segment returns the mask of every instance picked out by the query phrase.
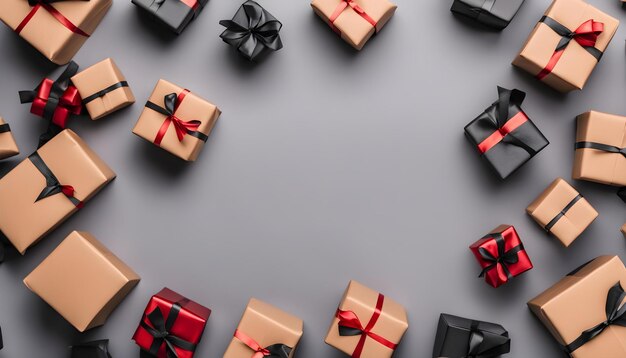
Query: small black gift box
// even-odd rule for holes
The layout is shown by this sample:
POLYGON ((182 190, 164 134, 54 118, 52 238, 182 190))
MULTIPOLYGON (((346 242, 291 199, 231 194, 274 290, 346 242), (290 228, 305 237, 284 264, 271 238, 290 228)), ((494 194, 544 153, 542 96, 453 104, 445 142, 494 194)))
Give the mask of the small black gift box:
POLYGON ((517 89, 511 90, 498 87, 499 99, 465 127, 465 134, 483 157, 502 179, 506 178, 549 144, 549 142, 520 107, 525 97, 525 93, 517 89))
POLYGON ((157 20, 165 25, 177 34, 181 34, 188 25, 201 11, 209 0, 132 0, 132 3, 148 13, 157 20))
POLYGON ((479 358, 490 358, 499 356, 510 352, 510 339, 507 332, 501 325, 492 323, 468 319, 446 314, 441 314, 440 316, 433 354, 433 358, 445 357, 446 358, 464 358, 468 357, 479 358))
POLYGON ((108 350, 108 339, 93 341, 75 345, 71 347, 71 358, 112 358, 108 350))
POLYGON ((501 30, 507 27, 522 5, 525 0, 454 0, 451 10, 454 13, 462 15, 472 19, 480 23, 495 29, 501 30))

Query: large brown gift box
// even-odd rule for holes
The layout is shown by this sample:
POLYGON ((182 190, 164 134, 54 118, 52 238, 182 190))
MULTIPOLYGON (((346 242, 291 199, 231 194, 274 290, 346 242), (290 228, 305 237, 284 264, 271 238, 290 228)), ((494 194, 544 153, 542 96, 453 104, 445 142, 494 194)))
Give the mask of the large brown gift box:
POLYGON ((4 121, 2 117, 0 117, 0 160, 8 158, 19 154, 19 150, 11 132, 9 124, 4 121))
POLYGON ((92 120, 96 120, 125 107, 135 102, 135 98, 124 76, 111 58, 108 58, 80 72, 71 78, 72 82, 77 89, 88 112, 92 120))
POLYGON ((626 157, 621 152, 626 146, 626 117, 592 111, 582 114, 577 117, 577 125, 574 164, 572 178, 579 180, 584 180, 617 186, 626 186, 626 157))
POLYGON ((542 19, 533 29, 527 41, 513 62, 514 65, 536 76, 546 84, 561 92, 566 92, 582 89, 614 35, 619 25, 619 21, 581 0, 554 0, 542 19), (589 37, 594 37, 600 27, 602 29, 593 45, 586 42, 589 37), (554 28, 558 29, 560 25, 566 27, 569 32, 557 33, 554 28), (571 32, 577 32, 581 34, 572 38, 567 35, 571 32), (561 53, 559 46, 569 39, 561 53), (596 31, 593 35, 585 32, 592 29, 596 31), (585 23, 590 20, 599 24, 585 23), (584 48, 578 41, 584 42, 584 48))
POLYGON ((21 254, 74 213, 101 189, 115 178, 115 174, 72 130, 66 129, 56 136, 0 179, 0 230, 21 254))
POLYGON ((38 266, 24 279, 24 284, 59 313, 80 332, 103 325, 110 314, 133 288, 138 284, 140 278, 136 273, 92 236, 88 233, 74 231, 38 266))
POLYGON ((331 28, 340 34, 343 39, 357 50, 361 50, 365 44, 375 33, 379 32, 394 14, 397 8, 396 5, 387 0, 354 0, 350 1, 342 0, 312 0, 311 5, 315 13, 319 15, 331 28))
POLYGON ((79 50, 87 39, 94 31, 112 4, 112 0, 97 0, 81 1, 73 0, 57 2, 40 2, 32 7, 27 0, 1 0, 0 5, 0 19, 51 61, 56 64, 62 65, 68 63, 79 50))
POLYGON ((355 281, 350 281, 325 339, 326 343, 353 357, 370 358, 383 358, 392 356, 408 327, 408 321, 406 312, 403 306, 391 299, 355 281), (373 321, 374 325, 368 330, 373 321), (358 323, 355 328, 354 321, 358 323))
POLYGON ((548 232, 554 235, 564 246, 568 247, 598 216, 598 212, 590 205, 588 201, 569 184, 561 178, 557 178, 538 198, 527 207, 526 211, 538 224, 548 232))
MULTIPOLYGON (((626 270, 621 260, 616 256, 601 256, 574 271, 550 288, 527 303, 529 307, 555 338, 573 358, 621 358, 626 357, 626 327, 621 326, 607 316, 607 307, 613 312, 619 308, 621 300, 614 298, 621 297, 622 287, 626 287, 626 270), (583 332, 600 333, 589 341, 583 332)), ((616 313, 616 319, 620 319, 616 313)))
POLYGON ((279 357, 283 357, 286 353, 289 358, 293 357, 298 343, 303 333, 303 321, 299 318, 285 312, 271 305, 256 299, 252 298, 249 302, 244 312, 240 322, 230 343, 223 357, 224 358, 249 358, 259 353, 279 357))
POLYGON ((174 155, 186 161, 195 161, 204 145, 221 112, 215 105, 203 99, 191 92, 160 78, 132 132, 162 148, 174 155), (167 104, 168 96, 171 101, 169 109, 167 104))

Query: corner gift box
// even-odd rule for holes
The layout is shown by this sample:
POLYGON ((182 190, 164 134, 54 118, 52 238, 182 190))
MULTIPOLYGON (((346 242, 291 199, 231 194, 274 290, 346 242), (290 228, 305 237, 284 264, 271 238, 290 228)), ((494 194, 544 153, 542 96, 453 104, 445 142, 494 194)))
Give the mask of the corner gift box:
POLYGON ((471 357, 484 358, 494 358, 510 352, 511 339, 507 330, 502 326, 498 324, 469 319, 448 314, 441 314, 438 325, 432 357, 437 358, 443 357, 448 358, 467 358, 471 357))
POLYGON ((78 330, 81 332, 104 324, 109 315, 135 286, 139 282, 140 278, 136 273, 92 236, 87 233, 74 231, 38 266, 24 279, 24 284, 53 308, 78 330))
POLYGON ((626 269, 618 256, 600 256, 572 272, 553 286, 527 303, 529 307, 569 355, 573 358, 621 358, 626 356, 626 307, 624 303, 626 295, 623 290, 626 285, 626 269))
POLYGON ((56 64, 61 65, 68 63, 79 50, 88 38, 94 31, 112 4, 112 0, 65 0, 49 1, 27 0, 1 0, 0 5, 0 20, 17 33, 51 61, 56 64))
POLYGON ((21 254, 77 211, 101 189, 115 178, 115 174, 72 130, 66 129, 56 136, 0 179, 0 230, 21 254))
POLYGON ((4 121, 2 117, 0 117, 0 160, 8 158, 19 154, 19 150, 11 132, 9 124, 4 121))

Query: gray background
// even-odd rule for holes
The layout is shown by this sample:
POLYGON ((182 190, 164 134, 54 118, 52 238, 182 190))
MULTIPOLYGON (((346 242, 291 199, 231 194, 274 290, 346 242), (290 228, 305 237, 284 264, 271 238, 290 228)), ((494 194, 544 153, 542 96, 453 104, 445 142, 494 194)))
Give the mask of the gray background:
MULTIPOLYGON (((624 242, 619 230, 624 221, 624 205, 615 195, 615 189, 585 182, 574 183, 601 214, 595 223, 568 250, 546 235, 523 210, 557 175, 570 180, 576 115, 591 109, 625 114, 624 28, 620 29, 584 91, 562 96, 509 64, 550 1, 528 0, 510 26, 501 34, 473 26, 449 14, 450 1, 398 0, 398 12, 379 35, 357 54, 314 15, 307 1, 263 0, 262 4, 283 22, 284 49, 256 65, 245 62, 219 39, 219 20, 232 17, 239 1, 212 0, 197 20, 177 39, 148 22, 129 1, 118 1, 75 59, 85 68, 109 56, 114 58, 130 82, 138 101, 134 106, 93 123, 83 117, 70 124, 118 173, 118 179, 71 219, 20 258, 14 254, 0 269, 0 319, 6 344, 0 358, 67 357, 66 346, 83 340, 110 337, 113 357, 136 357, 138 349, 130 339, 150 296, 166 285, 214 310, 196 356, 220 358, 251 295, 304 318, 305 330, 298 357, 341 357, 340 353, 322 342, 347 281, 355 278, 404 304, 410 316, 410 328, 395 357, 430 357, 440 311, 504 324, 513 338, 511 358, 562 356, 557 345, 524 304, 581 263, 600 254, 624 254, 624 242), (20 282, 73 229, 90 231, 144 278, 104 325, 81 335, 20 282), (130 133, 145 101, 159 77, 187 87, 216 104, 224 111, 197 163, 186 164, 130 133), (463 136, 463 127, 497 97, 496 84, 528 92, 524 108, 552 144, 506 182, 499 182, 463 136), (467 247, 500 223, 515 224, 536 267, 497 291, 476 277, 481 270, 467 247)), ((28 105, 19 105, 17 90, 32 88, 55 68, 5 27, 0 33, 0 112, 10 123, 23 154, 0 164, 0 174, 4 174, 33 150, 44 121, 28 113, 28 105)), ((589 1, 624 21, 626 17, 617 0, 589 1)))

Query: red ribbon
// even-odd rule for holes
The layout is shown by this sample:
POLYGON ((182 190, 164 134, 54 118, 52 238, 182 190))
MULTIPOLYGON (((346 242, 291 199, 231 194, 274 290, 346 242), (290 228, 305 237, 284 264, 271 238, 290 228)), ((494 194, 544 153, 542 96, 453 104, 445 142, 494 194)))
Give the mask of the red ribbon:
POLYGON ((76 204, 75 205, 78 210, 79 209, 83 208, 84 204, 83 202, 78 200, 74 195, 75 195, 75 191, 73 187, 74 186, 66 185, 61 185, 61 190, 64 195, 70 199, 74 199, 78 202, 74 202, 74 200, 71 201, 76 204))
POLYGON ((68 19, 56 9, 52 5, 45 3, 41 2, 41 0, 37 0, 38 4, 34 6, 31 10, 14 31, 19 34, 30 21, 34 16, 39 9, 42 8, 52 15, 55 19, 72 32, 76 34, 88 37, 90 36, 75 25, 68 19))
MULTIPOLYGON (((62 128, 65 128, 70 114, 78 115, 81 113, 82 107, 81 98, 76 87, 70 85, 59 99, 59 102, 55 109, 52 120, 54 124, 55 124, 62 128)), ((44 79, 38 88, 36 97, 33 101, 30 111, 34 114, 40 116, 44 116, 44 110, 48 102, 49 98, 54 82, 49 79, 44 79)))
POLYGON ((506 122, 503 126, 493 133, 479 144, 478 145, 478 149, 482 155, 491 149, 496 145, 502 141, 506 136, 514 131, 529 120, 525 113, 520 111, 514 116, 506 122))
POLYGON ((256 341, 239 330, 235 330, 234 337, 238 339, 255 352, 252 356, 252 358, 262 358, 271 355, 270 351, 260 346, 256 341))
MULTIPOLYGON (((596 22, 592 19, 590 19, 581 24, 574 32, 569 35, 573 39, 583 47, 595 47, 598 36, 604 31, 604 24, 600 22, 596 22)), ((568 42, 563 49, 556 49, 545 68, 540 71, 541 72, 535 77, 540 80, 544 79, 549 74, 553 71, 559 60, 567 47, 568 42)))
POLYGON ((196 11, 200 5, 198 4, 200 3, 196 0, 179 0, 182 2, 186 5, 190 7, 192 10, 196 11))
POLYGON ((340 0, 340 2, 337 6, 335 10, 329 19, 330 25, 335 32, 340 33, 340 30, 333 24, 337 19, 343 12, 348 6, 350 7, 358 14, 367 21, 368 21, 375 29, 377 25, 377 21, 375 20, 366 13, 364 9, 359 6, 354 0, 340 0))
POLYGON ((184 138, 188 131, 197 131, 201 123, 198 121, 184 121, 176 116, 175 113, 185 97, 190 91, 185 89, 178 95, 174 109, 174 114, 167 116, 159 130, 154 140, 154 144, 160 145, 167 131, 171 124, 173 124, 177 134, 178 140, 182 142, 184 138))
POLYGON ((362 333, 357 345, 352 355, 352 358, 360 358, 367 338, 368 337, 392 350, 397 349, 397 344, 394 343, 377 334, 372 332, 372 330, 380 316, 382 311, 384 300, 384 295, 379 294, 375 310, 367 325, 363 328, 361 321, 353 311, 344 311, 337 309, 336 316, 339 320, 338 325, 362 331, 362 333))

